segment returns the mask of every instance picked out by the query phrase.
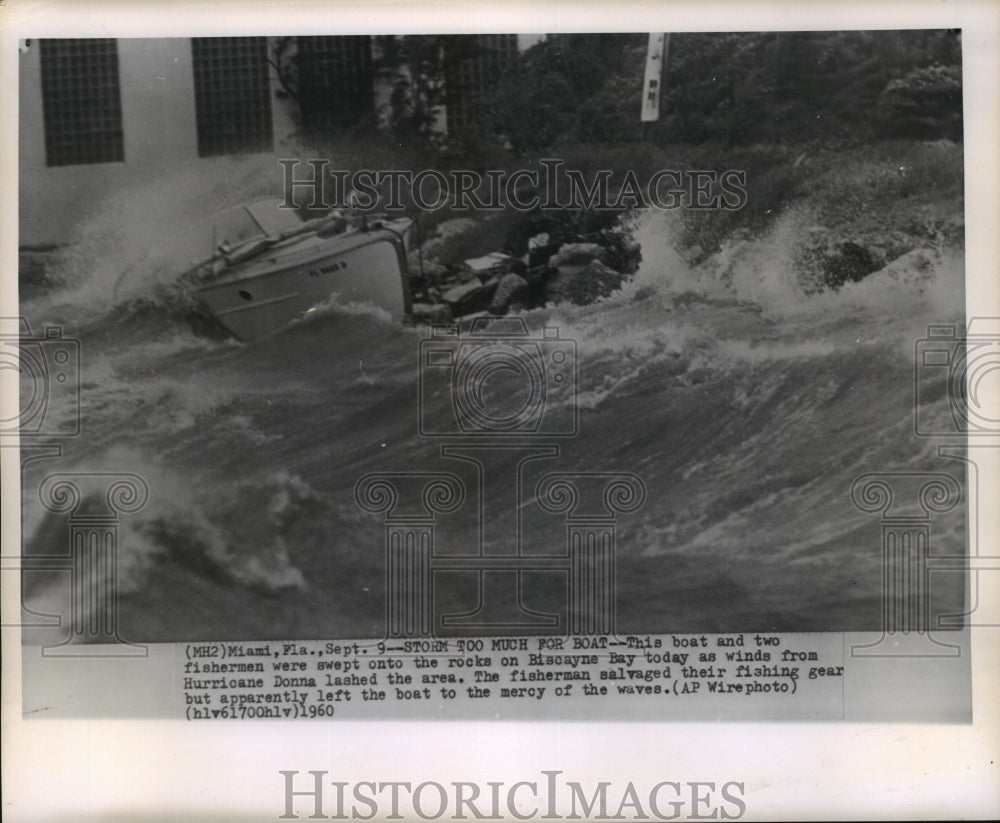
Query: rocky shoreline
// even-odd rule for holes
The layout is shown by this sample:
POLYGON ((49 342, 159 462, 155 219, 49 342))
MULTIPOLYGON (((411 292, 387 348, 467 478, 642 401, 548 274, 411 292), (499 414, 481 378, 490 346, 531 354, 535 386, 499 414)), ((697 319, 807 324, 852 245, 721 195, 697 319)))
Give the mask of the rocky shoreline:
POLYGON ((509 231, 501 250, 490 250, 470 258, 454 254, 455 249, 482 248, 495 233, 484 229, 483 225, 464 217, 443 223, 432 238, 410 253, 409 261, 412 314, 415 322, 440 323, 483 311, 495 315, 563 303, 585 305, 615 293, 638 269, 641 248, 627 231, 616 224, 592 231, 577 231, 556 220, 539 221, 529 218, 509 231), (461 234, 472 243, 450 243, 440 241, 461 234))

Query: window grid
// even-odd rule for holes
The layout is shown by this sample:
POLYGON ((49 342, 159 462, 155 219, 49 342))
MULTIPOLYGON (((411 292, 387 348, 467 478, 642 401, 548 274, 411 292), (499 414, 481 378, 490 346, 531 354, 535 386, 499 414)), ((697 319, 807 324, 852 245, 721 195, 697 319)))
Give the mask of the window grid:
POLYGON ((367 36, 317 36, 297 38, 300 73, 300 90, 304 128, 313 132, 344 128, 355 125, 374 109, 374 99, 371 38, 367 36))
POLYGON ((477 35, 477 54, 458 63, 448 79, 448 102, 447 106, 449 131, 459 133, 468 128, 476 102, 495 88, 501 76, 517 56, 517 36, 508 34, 477 35))
POLYGON ((192 38, 192 44, 198 147, 199 156, 265 152, 273 148, 273 128, 270 97, 270 82, 267 58, 267 39, 262 37, 226 37, 222 38, 192 38))
POLYGON ((124 146, 117 46, 115 39, 43 39, 39 40, 46 158, 47 166, 60 166, 124 161, 124 146))

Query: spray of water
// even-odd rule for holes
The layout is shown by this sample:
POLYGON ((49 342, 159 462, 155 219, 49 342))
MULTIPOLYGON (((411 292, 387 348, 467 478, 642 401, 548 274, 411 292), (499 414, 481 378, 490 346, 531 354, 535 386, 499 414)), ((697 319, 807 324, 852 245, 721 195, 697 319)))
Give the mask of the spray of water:
POLYGON ((164 288, 196 261, 191 258, 200 251, 191 241, 200 222, 223 208, 262 197, 282 195, 282 181, 276 156, 254 155, 242 157, 224 157, 204 161, 196 168, 181 166, 162 170, 137 186, 122 189, 79 218, 66 246, 53 265, 51 276, 62 287, 24 307, 27 313, 40 318, 84 326, 106 315, 115 305, 130 301, 163 299, 164 288))

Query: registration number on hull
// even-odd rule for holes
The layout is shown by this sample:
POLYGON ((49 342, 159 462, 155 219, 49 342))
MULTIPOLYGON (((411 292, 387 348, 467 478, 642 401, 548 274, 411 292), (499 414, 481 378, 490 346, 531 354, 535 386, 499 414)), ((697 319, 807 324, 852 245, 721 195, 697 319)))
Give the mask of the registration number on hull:
POLYGON ((346 261, 336 261, 316 269, 312 269, 308 271, 308 276, 313 277, 318 277, 322 275, 344 270, 348 267, 346 261))

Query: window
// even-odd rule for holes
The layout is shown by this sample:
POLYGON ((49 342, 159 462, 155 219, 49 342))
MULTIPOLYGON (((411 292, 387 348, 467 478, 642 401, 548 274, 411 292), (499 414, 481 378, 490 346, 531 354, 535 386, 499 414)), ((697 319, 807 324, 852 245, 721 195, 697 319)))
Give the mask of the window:
POLYGON ((192 38, 192 47, 198 146, 199 157, 269 151, 273 146, 273 131, 270 96, 271 92, 267 56, 267 39, 262 37, 192 38))
POLYGON ((54 166, 116 162, 124 161, 124 145, 119 81, 117 45, 115 39, 43 39, 39 41, 46 158, 47 165, 54 166))
POLYGON ((449 132, 461 132, 467 128, 476 102, 492 90, 504 72, 517 57, 517 35, 476 35, 477 54, 461 60, 450 69, 447 79, 448 95, 447 111, 449 132))
POLYGON ((367 36, 318 36, 298 38, 299 89, 303 124, 306 130, 314 133, 346 128, 356 125, 374 111, 374 99, 371 38, 367 36))

